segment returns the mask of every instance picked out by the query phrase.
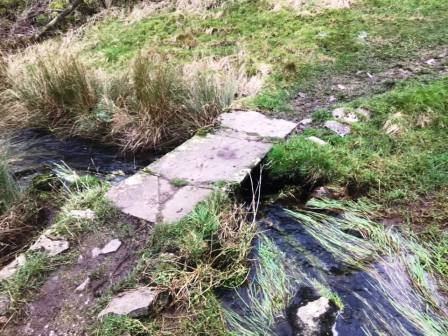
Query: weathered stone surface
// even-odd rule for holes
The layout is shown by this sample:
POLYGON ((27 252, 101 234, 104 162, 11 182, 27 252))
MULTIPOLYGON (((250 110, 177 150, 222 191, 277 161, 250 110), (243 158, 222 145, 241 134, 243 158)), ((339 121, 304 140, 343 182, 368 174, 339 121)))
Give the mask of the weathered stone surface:
POLYGON ((336 109, 332 111, 332 116, 336 119, 341 121, 342 122, 351 124, 359 121, 359 119, 356 113, 350 111, 344 108, 336 108, 336 109))
POLYGON ((341 136, 345 136, 351 133, 351 127, 348 125, 339 122, 337 121, 331 120, 325 122, 324 126, 329 129, 341 136))
POLYGON ((5 315, 8 311, 11 303, 9 297, 6 295, 0 295, 0 315, 5 315))
POLYGON ((179 220, 193 210, 196 204, 206 198, 211 193, 211 189, 192 186, 175 187, 167 180, 154 175, 139 173, 127 179, 109 191, 108 196, 122 211, 130 215, 147 220, 151 222, 171 222, 179 220))
POLYGON ((69 212, 69 216, 79 219, 88 219, 92 220, 95 219, 96 215, 95 212, 89 209, 84 209, 86 210, 72 210, 69 212))
POLYGON ((102 249, 96 248, 95 247, 92 251, 92 257, 95 258, 100 255, 108 254, 111 253, 115 252, 120 248, 122 244, 120 240, 116 239, 113 239, 105 245, 102 249))
POLYGON ((327 314, 331 310, 330 301, 324 297, 320 297, 319 299, 310 302, 304 306, 298 308, 297 313, 297 318, 301 327, 302 335, 321 335, 320 330, 320 321, 323 315, 327 314))
POLYGON ((44 251, 50 256, 54 256, 59 254, 69 249, 69 242, 65 240, 61 239, 59 240, 55 240, 51 239, 44 235, 41 235, 38 239, 30 248, 31 251, 44 251))
POLYGON ((194 137, 173 151, 167 154, 159 160, 149 166, 150 170, 171 180, 176 179, 181 179, 186 180, 193 184, 204 184, 209 185, 215 182, 223 181, 233 183, 240 183, 247 175, 253 167, 257 165, 271 148, 272 144, 268 143, 252 141, 225 136, 217 134, 210 134, 205 137, 194 137))
POLYGON ((0 271, 0 281, 2 281, 8 279, 14 275, 26 262, 26 258, 24 254, 20 254, 16 259, 7 265, 2 269, 0 271))
POLYGON ((138 317, 147 315, 149 313, 150 309, 157 297, 157 293, 153 289, 146 287, 141 287, 141 288, 130 290, 120 294, 117 297, 113 298, 106 308, 99 313, 98 318, 102 318, 102 317, 110 314, 115 315, 124 315, 132 317, 138 317))
POLYGON ((325 141, 319 138, 314 136, 309 136, 311 137, 307 137, 306 139, 317 144, 321 146, 328 145, 328 142, 325 141))
POLYGON ((212 189, 200 188, 192 186, 185 186, 180 189, 175 193, 171 199, 166 202, 162 209, 161 214, 161 221, 170 223, 179 220, 191 212, 198 203, 206 199, 212 193, 212 189))
POLYGON ((157 176, 141 172, 129 177, 118 185, 110 189, 107 195, 110 200, 125 213, 154 223, 157 222, 160 206, 170 199, 175 193, 177 189, 168 181, 157 176))
POLYGON ((251 111, 236 111, 222 115, 221 120, 222 128, 215 133, 204 136, 195 136, 174 150, 150 165, 141 172, 127 179, 110 189, 107 195, 110 200, 125 213, 152 222, 171 222, 179 220, 193 210, 196 204, 205 199, 211 194, 213 186, 216 182, 240 183, 261 160, 273 146, 272 138, 284 138, 295 128, 296 124, 283 120, 269 118, 257 112, 251 111), (181 180, 187 183, 183 186, 175 186, 170 181, 181 180))
POLYGON ((297 124, 284 120, 270 118, 258 112, 252 111, 234 111, 230 113, 225 113, 220 116, 221 125, 224 127, 230 128, 237 131, 256 135, 261 137, 276 138, 283 138, 290 134, 297 124))

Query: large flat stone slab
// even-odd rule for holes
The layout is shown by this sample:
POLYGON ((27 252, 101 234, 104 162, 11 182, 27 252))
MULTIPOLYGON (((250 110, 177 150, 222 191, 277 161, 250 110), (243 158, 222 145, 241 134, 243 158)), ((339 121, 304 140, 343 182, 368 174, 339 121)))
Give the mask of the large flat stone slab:
POLYGON ((218 133, 219 134, 210 134, 205 137, 196 136, 186 142, 173 151, 167 154, 159 160, 149 166, 149 170, 158 174, 170 180, 177 179, 185 180, 192 184, 199 185, 210 185, 216 182, 240 183, 247 175, 261 160, 272 147, 272 143, 253 141, 226 136, 218 133))
POLYGON ((173 222, 179 220, 193 210, 196 204, 201 201, 206 199, 211 193, 211 189, 192 186, 175 187, 171 182, 158 176, 147 173, 141 172, 123 181, 109 190, 107 196, 119 209, 125 213, 154 223, 159 222, 173 222))
POLYGON ((221 126, 232 129, 239 132, 242 132, 261 137, 280 139, 285 137, 293 131, 297 125, 292 122, 280 119, 276 119, 270 118, 258 112, 252 111, 235 111, 228 113, 223 113, 220 117, 221 126))

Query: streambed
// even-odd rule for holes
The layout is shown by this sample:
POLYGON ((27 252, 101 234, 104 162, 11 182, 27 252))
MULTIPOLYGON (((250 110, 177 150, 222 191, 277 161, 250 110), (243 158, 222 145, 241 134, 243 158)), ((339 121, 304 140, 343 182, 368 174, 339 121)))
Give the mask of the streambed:
MULTIPOLYGON (((291 284, 287 298, 283 296, 285 308, 277 314, 272 325, 265 333, 281 336, 306 335, 348 335, 352 336, 371 335, 443 335, 447 328, 445 315, 427 307, 425 301, 417 294, 403 265, 396 258, 386 258, 379 260, 372 260, 369 267, 360 269, 348 266, 340 256, 336 256, 326 249, 315 237, 311 235, 300 221, 291 217, 281 207, 271 206, 264 210, 264 218, 258 222, 260 232, 270 240, 274 242, 276 247, 283 255, 285 270, 291 284), (297 327, 297 316, 298 308, 310 303, 309 292, 316 292, 323 288, 341 301, 339 307, 334 306, 336 313, 330 313, 320 320, 321 330, 317 333, 307 333, 297 327), (432 326, 430 320, 440 324, 442 330, 432 326), (422 314, 414 317, 414 310, 422 314)), ((263 288, 258 292, 248 285, 235 290, 226 290, 219 293, 223 306, 240 316, 244 316, 240 321, 239 325, 250 330, 252 325, 245 323, 258 314, 252 311, 266 305, 263 301, 263 288), (254 301, 253 292, 257 292, 257 297, 254 301), (261 301, 254 305, 255 300, 261 301)), ((250 284, 254 282, 260 269, 252 272, 250 284)), ((323 294, 313 294, 313 301, 323 294)), ((256 333, 248 332, 244 335, 259 335, 256 333)), ((260 252, 255 251, 254 259, 260 252)))

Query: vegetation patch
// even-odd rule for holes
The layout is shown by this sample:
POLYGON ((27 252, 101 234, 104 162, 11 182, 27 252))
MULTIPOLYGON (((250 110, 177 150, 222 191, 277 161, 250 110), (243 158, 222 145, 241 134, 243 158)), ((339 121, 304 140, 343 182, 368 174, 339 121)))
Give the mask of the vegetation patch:
MULTIPOLYGON (((172 224, 161 224, 156 226, 150 244, 134 274, 123 286, 135 284, 136 282, 152 286, 160 291, 159 299, 163 301, 162 313, 147 321, 142 320, 143 327, 152 330, 153 334, 164 334, 165 329, 189 335, 208 333, 219 335, 228 335, 221 309, 214 295, 214 290, 220 288, 236 288, 246 281, 249 270, 248 255, 251 249, 251 243, 255 233, 254 226, 246 222, 244 209, 234 205, 224 194, 217 192, 208 200, 199 204, 193 212, 182 221, 172 224), (187 314, 190 319, 183 319, 187 314)), ((120 321, 120 329, 125 324, 134 325, 138 322, 120 321)), ((104 328, 112 322, 105 320, 100 328, 104 328)))

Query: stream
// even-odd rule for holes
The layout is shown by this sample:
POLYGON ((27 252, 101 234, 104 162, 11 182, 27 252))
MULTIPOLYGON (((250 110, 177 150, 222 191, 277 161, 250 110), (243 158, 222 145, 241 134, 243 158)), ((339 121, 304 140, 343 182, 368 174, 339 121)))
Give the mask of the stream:
MULTIPOLYGON (((316 282, 323 284, 341 299, 344 307, 334 308, 323 322, 323 328, 319 335, 345 335, 349 336, 374 335, 426 335, 422 331, 400 307, 400 300, 414 300, 413 293, 407 273, 392 261, 372 261, 370 270, 352 268, 343 263, 310 234, 299 221, 286 214, 282 208, 274 205, 263 208, 263 217, 258 221, 259 229, 282 253, 289 279, 292 283, 289 296, 281 303, 284 307, 283 311, 276 316, 266 335, 290 336, 302 334, 297 328, 295 317, 299 307, 311 299, 316 282)), ((69 139, 61 140, 52 135, 36 130, 26 130, 8 140, 9 156, 15 159, 11 163, 12 172, 23 186, 28 184, 35 176, 55 168, 57 164, 63 164, 81 174, 95 175, 113 182, 118 181, 134 173, 156 159, 156 155, 143 155, 128 157, 122 156, 116 148, 103 146, 81 139, 69 139)), ((250 316, 252 308, 249 297, 249 288, 247 284, 236 290, 222 290, 217 294, 223 306, 241 316, 250 316)), ((417 299, 412 303, 419 309, 425 310, 424 303, 417 299)), ((248 331, 247 335, 260 335, 248 331)), ((408 307, 409 301, 402 305, 408 307)), ((255 250, 254 258, 258 257, 255 250)), ((253 271, 251 277, 256 276, 253 271)))

